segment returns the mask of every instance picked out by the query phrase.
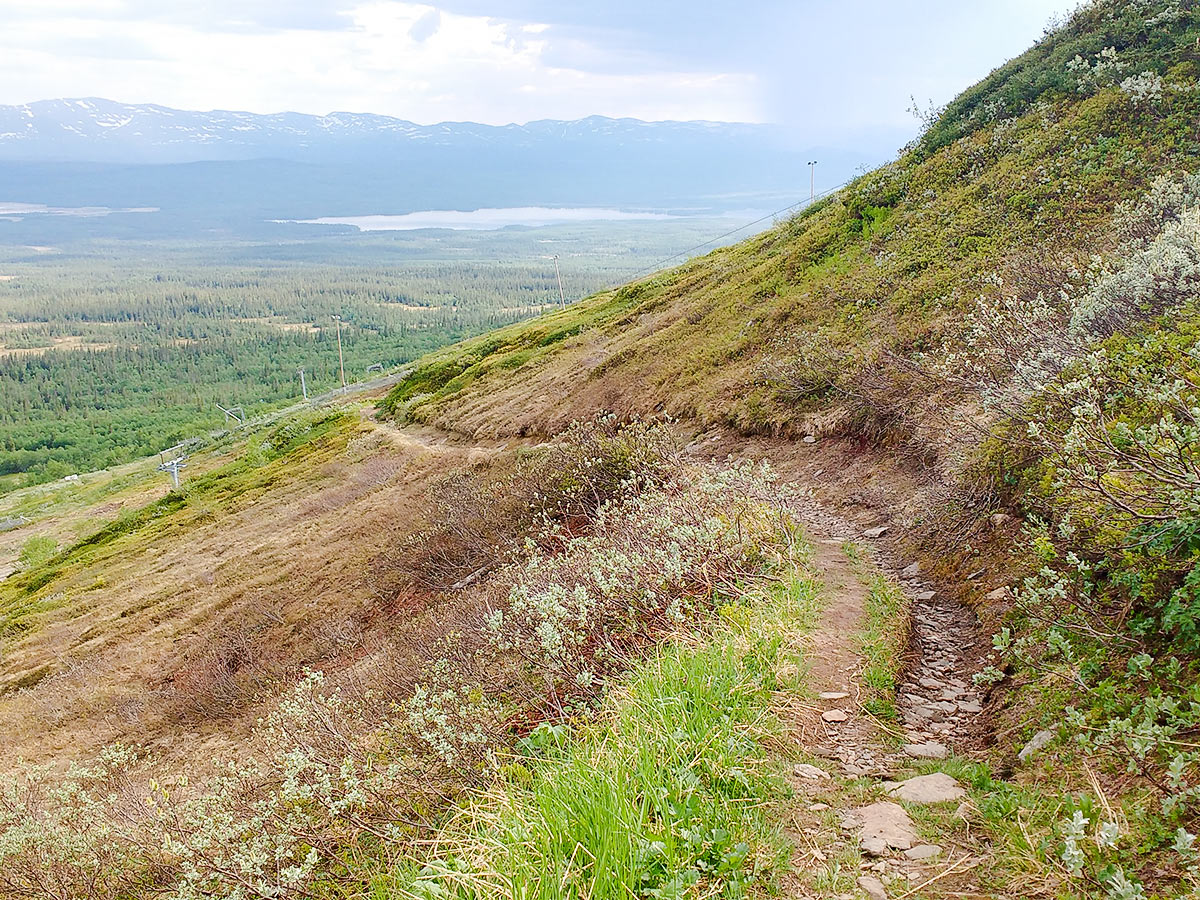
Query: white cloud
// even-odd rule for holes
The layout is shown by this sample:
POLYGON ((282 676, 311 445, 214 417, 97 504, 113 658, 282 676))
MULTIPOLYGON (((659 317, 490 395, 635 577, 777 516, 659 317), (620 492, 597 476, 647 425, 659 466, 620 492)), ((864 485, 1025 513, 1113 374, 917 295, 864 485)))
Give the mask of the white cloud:
POLYGON ((1073 0, 999 0, 992 4, 963 4, 957 0, 871 0, 835 5, 813 0, 720 0, 698 7, 693 0, 606 0, 604 5, 563 0, 436 0, 437 4, 370 0, 0 0, 6 23, 0 34, 0 104, 89 95, 195 109, 232 108, 261 112, 350 110, 388 114, 423 122, 470 120, 493 123, 591 115, 785 122, 825 143, 874 127, 903 131, 916 126, 906 112, 910 95, 942 102, 1036 39, 1050 14, 1068 7, 1073 0))
POLYGON ((16 103, 51 97, 91 95, 189 108, 236 108, 259 112, 290 110, 319 113, 345 109, 395 115, 421 122, 465 119, 491 123, 600 114, 658 118, 746 119, 755 117, 755 81, 752 75, 716 72, 592 73, 547 62, 548 30, 538 22, 513 24, 490 18, 449 14, 426 5, 378 0, 348 10, 350 26, 339 30, 201 30, 186 23, 150 19, 128 20, 110 14, 87 16, 82 5, 53 0, 59 7, 51 17, 17 17, 0 36, 0 102, 16 103), (77 52, 81 40, 96 45, 151 47, 161 58, 146 53, 102 56, 77 52))

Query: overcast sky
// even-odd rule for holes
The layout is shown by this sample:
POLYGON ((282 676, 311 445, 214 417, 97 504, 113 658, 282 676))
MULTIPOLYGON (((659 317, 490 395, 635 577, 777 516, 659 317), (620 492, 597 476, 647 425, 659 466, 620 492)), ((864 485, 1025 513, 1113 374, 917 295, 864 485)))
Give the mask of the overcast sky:
POLYGON ((187 108, 322 113, 341 110, 388 114, 424 123, 466 119, 495 124, 596 114, 656 119, 771 121, 792 126, 812 143, 838 142, 861 132, 913 130, 909 96, 941 103, 1038 39, 1050 18, 1075 5, 1063 0, 931 0, 922 3, 893 0, 585 0, 445 0, 434 5, 378 0, 0 0, 0 104, 85 95, 187 108))

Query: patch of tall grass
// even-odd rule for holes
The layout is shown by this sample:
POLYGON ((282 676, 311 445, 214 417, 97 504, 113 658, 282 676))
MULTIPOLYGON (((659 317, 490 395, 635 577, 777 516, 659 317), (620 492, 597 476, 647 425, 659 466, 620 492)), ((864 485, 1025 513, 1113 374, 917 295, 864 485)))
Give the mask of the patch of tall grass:
POLYGON ((819 597, 812 579, 794 569, 777 585, 722 607, 714 626, 664 643, 610 692, 599 720, 570 732, 562 726, 543 726, 520 744, 520 754, 501 767, 499 776, 449 821, 430 847, 376 884, 376 897, 521 898, 742 897, 752 884, 770 882, 787 853, 767 807, 786 790, 771 760, 767 745, 781 727, 771 711, 775 692, 796 687, 801 636, 815 624, 819 597))
POLYGON ((854 544, 847 544, 842 548, 855 565, 856 574, 865 581, 868 590, 861 629, 857 641, 863 664, 861 683, 863 690, 862 708, 879 719, 890 721, 896 718, 895 698, 902 657, 909 635, 909 619, 905 596, 899 586, 865 562, 860 550, 854 544))

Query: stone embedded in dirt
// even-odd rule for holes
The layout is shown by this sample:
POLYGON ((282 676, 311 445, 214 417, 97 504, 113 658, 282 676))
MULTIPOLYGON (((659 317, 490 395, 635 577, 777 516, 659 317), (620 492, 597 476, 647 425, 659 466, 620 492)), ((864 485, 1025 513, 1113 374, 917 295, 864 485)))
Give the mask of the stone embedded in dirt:
POLYGON ((966 792, 954 778, 944 773, 933 773, 914 777, 898 783, 885 784, 885 789, 893 796, 906 801, 916 803, 938 803, 959 800, 966 797, 966 792))
POLYGON ((904 856, 912 860, 924 860, 934 858, 942 853, 942 849, 940 846, 928 844, 920 844, 912 847, 904 851, 904 856))
POLYGON ((887 801, 881 801, 849 811, 843 818, 843 827, 849 830, 858 830, 862 851, 875 856, 883 855, 890 849, 905 850, 917 843, 916 831, 906 811, 898 804, 887 801))
POLYGON ((871 900, 887 900, 887 893, 881 881, 877 878, 873 876, 860 876, 857 880, 857 885, 867 896, 871 900))
POLYGON ((819 699, 824 700, 839 700, 847 698, 850 695, 844 691, 826 691, 819 694, 819 699))
POLYGON ((876 526, 863 531, 863 536, 870 539, 876 539, 884 535, 889 530, 888 526, 876 526))
POLYGON ((937 592, 932 590, 925 590, 914 595, 916 600, 921 601, 929 601, 933 599, 937 596, 937 592))
POLYGON ((844 710, 839 708, 835 708, 826 711, 822 713, 822 719, 827 722, 845 722, 849 717, 848 713, 844 710))
POLYGON ((1027 762, 1052 742, 1055 736, 1054 732, 1050 730, 1040 730, 1034 735, 1018 754, 1018 759, 1023 763, 1027 762))
POLYGON ((793 768, 793 773, 800 777, 812 780, 819 779, 826 779, 830 778, 829 773, 822 769, 813 765, 807 764, 798 764, 793 768))
POLYGON ((968 575, 967 579, 972 581, 976 580, 981 577, 985 574, 986 570, 976 570, 968 575))
POLYGON ((901 578, 915 578, 920 572, 921 568, 919 562, 913 562, 904 568, 901 572, 901 578))
POLYGON ((956 809, 954 816, 963 821, 974 821, 977 817, 978 810, 970 800, 964 800, 956 809))
POLYGON ((1005 513, 999 512, 994 514, 990 518, 990 523, 992 528, 998 530, 1004 528, 1017 521, 1014 517, 1005 513))
POLYGON ((1009 589, 1007 586, 1001 586, 987 593, 984 599, 989 601, 996 602, 1003 601, 1008 597, 1009 589))
POLYGON ((957 703, 959 710, 968 713, 978 713, 982 711, 982 706, 977 700, 959 700, 957 703))
POLYGON ((807 810, 811 812, 817 812, 827 810, 831 807, 827 804, 818 802, 819 803, 814 803, 807 806, 807 810))
POLYGON ((814 435, 805 435, 802 439, 802 443, 810 444, 815 443, 817 439, 814 435))
POLYGON ((947 701, 960 702, 959 699, 962 695, 963 691, 959 689, 950 687, 942 688, 940 699, 943 701, 947 701))
POLYGON ((920 687, 921 686, 928 689, 941 689, 945 684, 940 680, 928 677, 924 677, 919 680, 920 687))
POLYGON ((948 748, 943 744, 931 741, 906 744, 903 748, 904 753, 911 757, 921 759, 945 759, 948 755, 948 748))

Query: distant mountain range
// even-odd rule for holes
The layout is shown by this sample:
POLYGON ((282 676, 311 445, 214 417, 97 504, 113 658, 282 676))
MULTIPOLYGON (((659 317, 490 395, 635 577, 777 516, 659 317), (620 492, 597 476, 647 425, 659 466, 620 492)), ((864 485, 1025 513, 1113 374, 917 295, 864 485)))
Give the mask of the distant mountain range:
POLYGON ((432 152, 536 154, 547 147, 560 154, 565 149, 612 148, 726 153, 735 148, 781 148, 778 129, 763 125, 709 122, 651 122, 595 116, 573 121, 543 120, 521 125, 492 126, 466 122, 447 122, 426 126, 387 116, 341 112, 320 116, 288 112, 267 115, 232 111, 184 111, 151 104, 125 104, 98 98, 46 100, 18 106, 0 106, 0 159, 11 161, 145 163, 176 163, 274 158, 308 162, 341 162, 351 159, 425 156, 432 152))
POLYGON ((89 98, 50 100, 0 108, 0 212, 6 204, 40 204, 55 210, 154 208, 155 215, 52 215, 0 213, 0 243, 32 243, 70 236, 278 236, 282 227, 271 220, 406 213, 427 210, 519 206, 600 206, 712 213, 746 208, 769 209, 807 195, 807 159, 819 158, 824 186, 846 179, 859 165, 879 163, 894 147, 797 148, 775 126, 711 122, 648 122, 595 116, 573 121, 546 120, 502 126, 449 122, 427 126, 379 115, 340 112, 322 116, 295 113, 199 112, 89 98))

